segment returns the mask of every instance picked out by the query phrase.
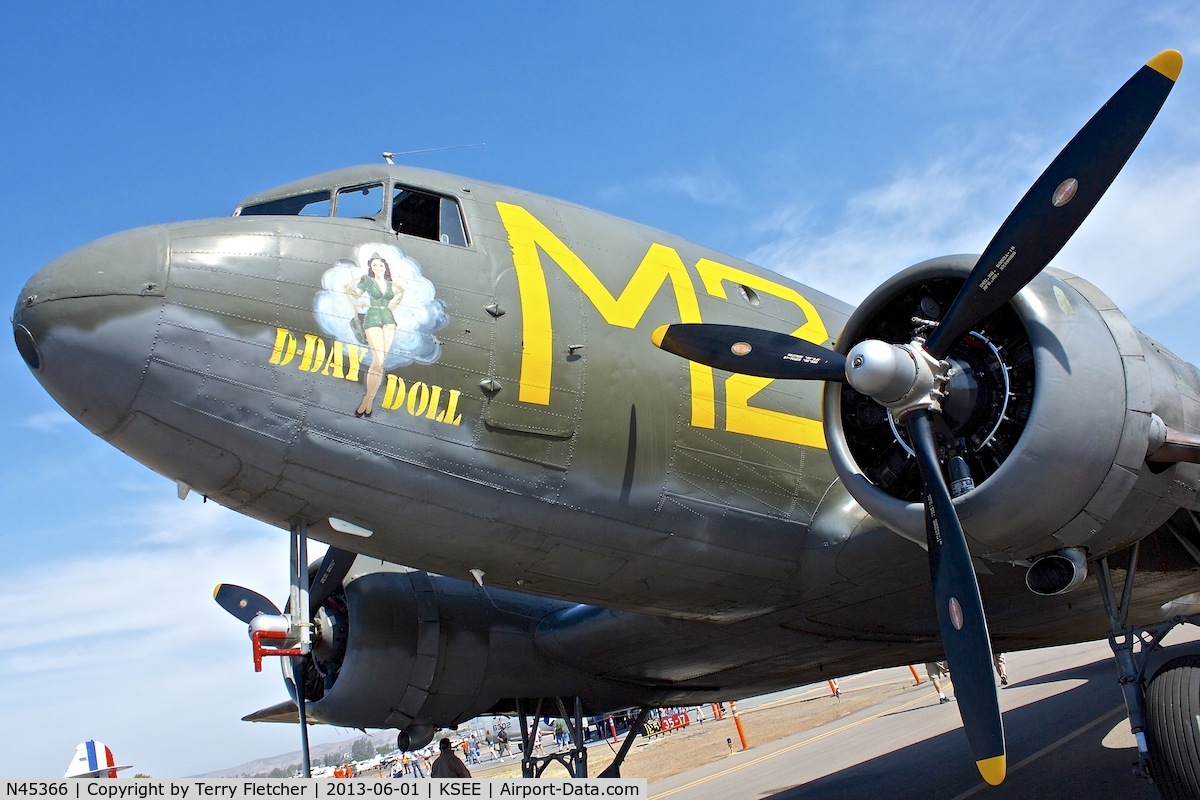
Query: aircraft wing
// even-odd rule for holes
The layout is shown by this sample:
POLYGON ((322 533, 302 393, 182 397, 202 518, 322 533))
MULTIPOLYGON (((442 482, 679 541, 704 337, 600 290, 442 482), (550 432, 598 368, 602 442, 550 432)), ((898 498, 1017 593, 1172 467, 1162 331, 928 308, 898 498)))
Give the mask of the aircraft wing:
POLYGON ((241 720, 252 722, 271 722, 296 723, 298 712, 297 704, 290 699, 245 715, 241 720))

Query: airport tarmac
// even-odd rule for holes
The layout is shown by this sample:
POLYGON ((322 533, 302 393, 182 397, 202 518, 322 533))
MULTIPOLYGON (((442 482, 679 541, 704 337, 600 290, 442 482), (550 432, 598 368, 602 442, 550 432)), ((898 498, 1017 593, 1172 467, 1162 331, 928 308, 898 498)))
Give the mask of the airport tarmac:
MULTIPOLYGON (((650 784, 652 800, 769 799, 840 800, 867 798, 942 800, 1029 798, 1152 800, 1160 796, 1152 785, 1130 774, 1136 755, 1109 645, 1104 641, 1007 655, 1010 685, 1000 691, 1008 751, 1008 778, 999 788, 985 785, 974 766, 955 703, 941 704, 927 681, 836 721, 759 746, 650 784)), ((1194 652, 1196 635, 1178 628, 1167 641, 1187 641, 1194 652)), ((859 676, 842 682, 843 692, 871 676, 859 676)), ((1174 650, 1153 656, 1155 665, 1181 652, 1174 650)), ((753 743, 753 727, 747 729, 753 743)))

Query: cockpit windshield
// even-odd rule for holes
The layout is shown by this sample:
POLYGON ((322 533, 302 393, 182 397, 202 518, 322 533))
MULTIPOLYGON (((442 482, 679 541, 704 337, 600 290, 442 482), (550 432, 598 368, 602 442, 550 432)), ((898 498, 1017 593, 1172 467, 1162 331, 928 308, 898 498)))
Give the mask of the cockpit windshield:
POLYGON ((379 183, 306 193, 268 200, 243 207, 237 212, 239 216, 272 215, 308 216, 367 219, 386 224, 398 234, 417 237, 462 247, 468 246, 468 238, 460 206, 454 198, 398 184, 379 183), (385 205, 384 200, 390 191, 391 201, 385 205))
POLYGON ((332 208, 330 191, 321 191, 277 199, 241 209, 240 215, 316 216, 320 217, 329 216, 332 208))
POLYGON ((338 189, 335 210, 335 216, 346 218, 374 219, 378 217, 383 207, 383 187, 380 183, 366 186, 338 189))

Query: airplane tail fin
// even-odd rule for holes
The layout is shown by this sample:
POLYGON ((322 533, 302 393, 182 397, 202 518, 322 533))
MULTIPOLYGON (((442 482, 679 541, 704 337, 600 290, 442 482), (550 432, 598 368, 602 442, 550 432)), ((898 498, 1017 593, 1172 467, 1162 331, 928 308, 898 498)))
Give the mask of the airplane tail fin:
POLYGON ((117 765, 110 749, 101 742, 89 740, 78 745, 75 753, 63 777, 68 778, 117 778, 117 770, 130 769, 131 765, 117 765))

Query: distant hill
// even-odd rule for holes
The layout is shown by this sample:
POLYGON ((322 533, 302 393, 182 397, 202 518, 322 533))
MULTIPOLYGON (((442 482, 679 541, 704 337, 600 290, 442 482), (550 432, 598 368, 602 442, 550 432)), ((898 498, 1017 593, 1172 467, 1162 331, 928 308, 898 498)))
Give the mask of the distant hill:
MULTIPOLYGON (((187 777, 194 778, 235 778, 265 775, 276 769, 285 770, 301 762, 301 755, 299 749, 291 752, 257 759, 232 767, 187 777)), ((366 734, 360 733, 337 742, 311 745, 311 761, 315 769, 327 755, 344 755, 347 762, 354 742, 364 737, 370 739, 374 746, 389 745, 394 746, 397 734, 395 730, 366 734)))

